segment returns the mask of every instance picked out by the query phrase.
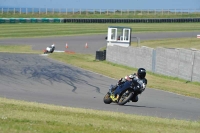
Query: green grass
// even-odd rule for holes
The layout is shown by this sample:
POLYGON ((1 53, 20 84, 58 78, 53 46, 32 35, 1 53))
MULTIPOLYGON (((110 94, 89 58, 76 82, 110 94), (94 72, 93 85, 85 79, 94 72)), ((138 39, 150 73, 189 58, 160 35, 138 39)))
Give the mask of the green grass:
MULTIPOLYGON (((90 34, 94 33, 95 34, 107 33, 107 27, 111 24, 1 24, 0 29, 5 32, 0 32, 0 37, 4 38, 9 37, 26 37, 45 36, 66 35, 90 34)), ((132 68, 128 68, 124 66, 121 66, 104 61, 102 62, 94 61, 95 58, 94 55, 88 55, 80 54, 68 55, 61 53, 55 53, 50 57, 76 66, 103 74, 117 79, 124 76, 125 74, 129 74, 136 70, 132 68), (99 66, 105 66, 104 68, 100 68, 99 66)), ((147 78, 149 79, 148 87, 153 88, 169 91, 177 93, 184 95, 189 96, 200 98, 200 88, 199 83, 194 83, 188 82, 184 80, 177 80, 177 78, 163 76, 159 76, 155 74, 148 72, 147 78), (193 88, 191 92, 191 88, 193 88)), ((137 31, 138 32, 154 32, 175 31, 173 32, 182 31, 197 31, 200 27, 198 23, 184 23, 180 24, 127 24, 129 25, 123 24, 113 24, 120 26, 129 26, 133 28, 133 32, 137 31)), ((180 38, 178 39, 166 39, 147 41, 142 41, 141 45, 155 48, 158 47, 169 47, 190 48, 194 48, 199 49, 199 39, 195 38, 180 38)), ((15 51, 22 52, 26 51, 27 52, 31 52, 30 49, 28 50, 27 46, 22 47, 14 46, 1 46, 4 44, 1 44, 0 51, 4 51, 15 52, 15 51)), ((33 51, 37 53, 41 51, 39 51, 33 51)), ((132 45, 134 46, 134 42, 132 45)))
MULTIPOLYGON (((94 55, 80 54, 74 54, 58 53, 54 53, 49 56, 49 57, 62 62, 76 66, 80 67, 81 68, 96 72, 97 73, 105 75, 112 78, 118 79, 136 71, 136 69, 134 68, 129 67, 112 63, 105 61, 96 61, 94 55)), ((185 80, 180 79, 172 77, 165 76, 152 73, 153 72, 148 72, 147 75, 148 83, 148 87, 172 92, 183 95, 188 96, 199 98, 200 98, 200 83, 196 82, 188 82, 185 80)))
POLYGON ((190 14, 186 13, 178 13, 176 14, 172 12, 168 13, 161 14, 161 12, 156 14, 154 13, 156 12, 149 12, 151 13, 143 12, 144 13, 139 12, 131 13, 129 11, 129 14, 124 12, 121 15, 121 12, 115 13, 117 14, 111 13, 107 14, 107 11, 105 14, 105 12, 101 14, 95 13, 97 14, 89 13, 91 14, 81 13, 83 14, 77 13, 73 14, 71 13, 65 14, 67 13, 60 13, 62 14, 56 13, 55 14, 49 13, 48 14, 44 13, 39 14, 37 13, 33 14, 31 13, 27 14, 21 13, 23 14, 15 13, 17 14, 11 13, 6 13, 0 14, 0 17, 5 18, 195 18, 200 16, 200 13, 193 13, 191 12, 190 14))
MULTIPOLYGON (((59 61, 79 67, 88 70, 101 74, 105 75, 112 78, 118 79, 136 71, 136 69, 134 68, 129 67, 112 63, 105 61, 96 61, 94 55, 86 54, 78 54, 58 53, 54 53, 49 55, 49 57, 59 61), (105 67, 100 67, 103 66, 105 67)), ((148 71, 147 75, 148 83, 148 87, 151 88, 168 91, 187 96, 195 97, 196 98, 200 98, 200 83, 198 82, 189 82, 185 80, 179 79, 174 77, 170 77, 156 74, 148 71)), ((1 45, 0 48, 0 52, 23 53, 35 53, 37 54, 41 53, 42 55, 41 51, 33 51, 30 46, 23 46, 25 45, 17 46, 11 46, 1 45)))
POLYGON ((42 52, 40 51, 33 51, 31 47, 32 46, 26 45, 6 45, 0 44, 0 52, 15 53, 37 53, 38 54, 42 52))
POLYGON ((128 133, 163 133, 161 132, 170 133, 198 133, 200 129, 200 122, 194 121, 189 121, 170 119, 159 118, 153 117, 132 115, 121 113, 102 111, 87 109, 73 108, 69 107, 57 106, 27 102, 15 100, 9 100, 4 98, 0 98, 0 132, 7 133, 41 133, 103 133, 121 133, 119 132, 128 133))
POLYGON ((4 31, 0 33, 0 38, 4 38, 23 37, 33 37, 54 36, 65 36, 76 35, 97 34, 103 34, 107 35, 107 28, 110 26, 122 26, 131 27, 132 29, 132 33, 147 32, 178 32, 195 31, 199 31, 200 27, 200 23, 178 23, 180 24, 175 23, 149 24, 139 23, 141 24, 115 24, 111 23, 101 24, 93 24, 95 23, 87 24, 80 24, 68 23, 64 24, 58 23, 60 24, 56 24, 48 23, 50 24, 39 23, 35 24, 31 23, 26 23, 28 24, 0 24, 0 31, 4 31))
MULTIPOLYGON (((192 49, 190 48, 196 49, 200 49, 200 39, 196 38, 195 36, 197 35, 194 35, 194 37, 188 38, 184 38, 164 39, 155 40, 141 41, 140 44, 141 46, 145 46, 153 48, 161 47, 170 48, 179 48, 192 49)), ((132 42, 132 46, 137 46, 137 42, 132 42)))
MULTIPOLYGON (((200 129, 200 122, 189 121, 142 116, 131 115, 120 113, 74 108, 49 105, 11 100, 0 98, 0 132, 8 133, 12 132, 13 133, 18 132, 23 133, 28 132, 32 133, 36 132, 61 133, 65 132, 74 133, 85 132, 89 133, 98 132, 107 132, 111 133, 122 132, 128 133, 132 132, 141 133, 159 133, 163 132, 170 133, 198 133, 200 129)), ((37 37, 44 36, 67 35, 90 34, 106 34, 108 28, 106 27, 114 24, 0 24, 0 31, 5 31, 0 33, 0 38, 15 37, 37 37), (78 28, 80 32, 77 31, 78 28)), ((118 79, 126 74, 129 74, 136 71, 136 69, 103 61, 96 61, 94 55, 82 54, 53 53, 48 57, 73 65, 118 79)), ((148 88, 154 88, 173 92, 192 97, 200 98, 200 83, 186 82, 185 80, 169 77, 148 72, 147 74, 148 84, 148 88)), ((192 24, 186 23, 188 24, 128 24, 130 25, 122 24, 115 24, 118 26, 129 26, 133 28, 133 32, 145 32, 186 31, 198 31, 200 25, 197 23, 192 24)), ((9 52, 14 53, 13 49, 17 49, 17 53, 38 53, 41 51, 32 51, 30 46, 8 46, 0 44, 0 52, 9 52)), ((142 45, 152 45, 157 42, 141 42, 142 45)), ((165 44, 161 39, 157 45, 161 46, 161 42, 165 44)), ((189 39, 185 38, 184 42, 189 42, 189 39)), ((192 43, 191 43, 191 48, 197 45, 192 43)), ((178 42, 182 40, 181 38, 176 44, 182 44, 178 42)), ((151 47, 157 47, 156 45, 151 47)))

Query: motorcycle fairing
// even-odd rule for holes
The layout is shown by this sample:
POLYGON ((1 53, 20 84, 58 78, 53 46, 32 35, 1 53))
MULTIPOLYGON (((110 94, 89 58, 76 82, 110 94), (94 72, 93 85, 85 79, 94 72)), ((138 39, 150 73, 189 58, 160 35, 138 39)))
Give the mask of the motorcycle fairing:
POLYGON ((114 92, 115 95, 120 94, 125 90, 128 88, 130 88, 132 85, 132 81, 127 81, 123 84, 118 86, 116 90, 114 92))

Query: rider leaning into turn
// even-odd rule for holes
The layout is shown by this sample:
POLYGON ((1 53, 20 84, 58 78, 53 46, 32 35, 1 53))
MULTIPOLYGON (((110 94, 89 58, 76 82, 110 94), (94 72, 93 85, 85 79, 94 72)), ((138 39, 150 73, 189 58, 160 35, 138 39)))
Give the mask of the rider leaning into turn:
POLYGON ((118 87, 118 86, 122 85, 126 80, 131 81, 133 81, 134 96, 133 97, 131 100, 133 101, 131 102, 137 102, 138 100, 138 94, 140 94, 145 90, 147 83, 147 79, 145 78, 146 74, 146 70, 143 68, 139 68, 136 74, 135 73, 128 76, 125 76, 125 78, 121 78, 118 82, 117 85, 113 86, 112 91, 111 89, 112 93, 111 97, 113 101, 118 101, 119 96, 120 92, 124 91, 122 90, 120 89, 122 88, 118 87))
POLYGON ((53 52, 55 48, 55 45, 53 44, 45 49, 49 52, 53 52))

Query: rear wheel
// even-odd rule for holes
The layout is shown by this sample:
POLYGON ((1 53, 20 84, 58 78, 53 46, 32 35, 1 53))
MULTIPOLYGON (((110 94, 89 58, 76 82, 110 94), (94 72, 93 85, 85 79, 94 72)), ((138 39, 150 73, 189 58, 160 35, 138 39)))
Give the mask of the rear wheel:
POLYGON ((118 103, 119 105, 123 105, 127 103, 127 101, 128 103, 130 99, 131 100, 133 96, 133 93, 129 91, 124 91, 126 92, 123 92, 119 99, 118 103))
POLYGON ((110 93, 107 93, 104 97, 104 99, 103 100, 105 104, 109 104, 113 101, 112 100, 110 97, 110 93))

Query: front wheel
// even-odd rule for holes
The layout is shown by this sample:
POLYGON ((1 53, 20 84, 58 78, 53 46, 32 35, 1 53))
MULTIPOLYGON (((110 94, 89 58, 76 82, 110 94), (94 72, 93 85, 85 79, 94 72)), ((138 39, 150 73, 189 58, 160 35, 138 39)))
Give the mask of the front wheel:
POLYGON ((133 94, 133 93, 129 91, 125 91, 124 94, 123 92, 119 99, 118 103, 119 105, 123 105, 127 103, 127 101, 128 103, 131 98, 132 100, 133 94))
POLYGON ((110 97, 110 93, 107 93, 104 97, 104 99, 103 100, 105 104, 109 104, 113 101, 112 100, 110 97))

